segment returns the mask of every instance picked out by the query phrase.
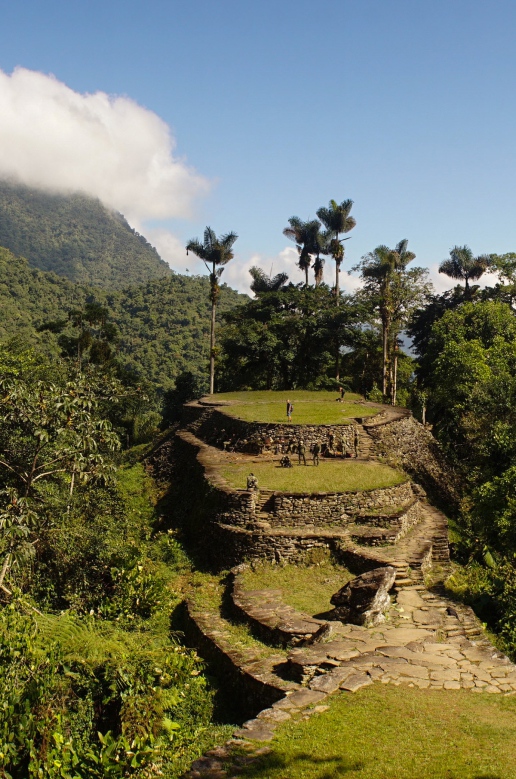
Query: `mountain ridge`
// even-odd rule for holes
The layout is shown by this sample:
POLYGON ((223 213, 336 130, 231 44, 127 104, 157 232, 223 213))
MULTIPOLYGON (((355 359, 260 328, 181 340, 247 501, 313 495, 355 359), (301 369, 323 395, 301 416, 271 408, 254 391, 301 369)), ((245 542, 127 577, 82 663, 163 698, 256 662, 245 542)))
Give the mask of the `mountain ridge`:
POLYGON ((141 284, 153 279, 172 276, 174 272, 147 240, 130 226, 123 215, 104 206, 99 200, 79 192, 67 194, 46 191, 7 180, 0 180, 0 245, 12 251, 14 255, 26 257, 30 265, 43 271, 52 271, 73 281, 109 289, 120 289, 132 284, 141 284))

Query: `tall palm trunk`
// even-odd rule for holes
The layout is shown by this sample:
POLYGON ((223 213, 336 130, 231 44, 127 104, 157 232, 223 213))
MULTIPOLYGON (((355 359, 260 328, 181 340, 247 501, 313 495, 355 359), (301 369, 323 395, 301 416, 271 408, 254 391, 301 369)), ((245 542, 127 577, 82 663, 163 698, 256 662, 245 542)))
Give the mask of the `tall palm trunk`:
POLYGON ((390 353, 389 346, 389 341, 390 323, 388 317, 382 317, 383 341, 383 361, 382 384, 382 392, 385 401, 387 399, 389 390, 390 353))
MULTIPOLYGON (((340 382, 340 346, 339 341, 337 336, 335 351, 335 368, 336 380, 340 382)), ((340 299, 339 275, 340 271, 340 262, 336 258, 336 271, 335 290, 336 306, 338 307, 340 302, 339 297, 340 299)), ((338 241, 338 231, 335 235, 338 241)))
MULTIPOLYGON (((215 363, 215 332, 216 310, 216 290, 212 284, 212 302, 211 317, 210 340, 210 395, 214 395, 214 385, 215 363)), ((215 276, 215 267, 214 265, 213 275, 215 276)))
POLYGON ((210 344, 210 394, 214 394, 214 383, 215 361, 215 328, 216 306, 215 302, 213 300, 212 304, 211 321, 210 344))
POLYGON ((388 340, 387 329, 384 325, 383 330, 383 364, 382 387, 382 393, 385 399, 387 395, 388 377, 388 340))
POLYGON ((398 361, 398 354, 399 350, 398 348, 397 337, 394 342, 393 351, 393 371, 392 369, 393 378, 391 388, 391 402, 394 407, 397 403, 397 383, 398 361))

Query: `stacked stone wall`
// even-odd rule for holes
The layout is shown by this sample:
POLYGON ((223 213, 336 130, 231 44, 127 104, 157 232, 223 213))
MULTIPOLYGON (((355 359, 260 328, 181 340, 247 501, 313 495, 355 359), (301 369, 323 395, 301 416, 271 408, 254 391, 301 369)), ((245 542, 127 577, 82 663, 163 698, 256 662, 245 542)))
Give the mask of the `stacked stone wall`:
POLYGON ((264 673, 257 667, 256 658, 248 658, 245 653, 234 648, 230 635, 224 636, 223 624, 219 625, 213 615, 201 612, 191 603, 187 601, 182 604, 181 621, 187 645, 195 647, 203 659, 212 665, 213 669, 224 681, 224 690, 234 714, 242 720, 255 715, 261 710, 268 707, 282 698, 289 689, 294 689, 298 686, 291 683, 283 684, 280 679, 267 678, 270 674, 264 673))
POLYGON ((334 539, 329 535, 313 533, 300 535, 286 533, 282 535, 250 530, 240 527, 214 523, 206 530, 210 540, 206 545, 212 562, 218 561, 221 568, 235 566, 243 561, 264 560, 275 562, 303 562, 315 549, 332 550, 334 539))
MULTIPOLYGON (((288 493, 265 491, 267 518, 271 526, 286 527, 297 527, 335 525, 344 525, 352 521, 353 516, 360 512, 371 511, 378 509, 401 506, 413 500, 412 484, 408 481, 392 487, 364 491, 341 493, 288 493)), ((201 471, 209 483, 213 498, 214 511, 209 520, 226 524, 246 527, 258 519, 257 512, 260 506, 260 492, 233 489, 222 478, 214 462, 208 446, 188 432, 179 432, 177 436, 180 442, 181 462, 187 462, 193 458, 199 463, 201 471)))
POLYGON ((367 430, 374 442, 377 456, 381 456, 390 466, 402 468, 424 487, 432 498, 446 510, 456 511, 460 501, 460 481, 446 460, 440 446, 431 433, 411 416, 408 416, 397 420, 375 425, 367 425, 367 430))
POLYGON ((391 487, 358 492, 340 493, 323 493, 301 494, 275 493, 273 500, 273 516, 270 521, 275 525, 291 527, 313 525, 346 525, 360 512, 392 507, 399 507, 414 498, 410 482, 405 483, 391 487))
POLYGON ((263 444, 270 439, 269 450, 277 448, 285 453, 289 440, 294 444, 301 438, 309 451, 309 447, 317 441, 321 444, 328 443, 331 434, 334 448, 341 447, 354 456, 356 452, 356 429, 354 424, 311 425, 281 424, 250 422, 235 418, 216 408, 186 404, 184 423, 190 431, 207 443, 220 449, 226 447, 237 452, 258 454, 263 444))

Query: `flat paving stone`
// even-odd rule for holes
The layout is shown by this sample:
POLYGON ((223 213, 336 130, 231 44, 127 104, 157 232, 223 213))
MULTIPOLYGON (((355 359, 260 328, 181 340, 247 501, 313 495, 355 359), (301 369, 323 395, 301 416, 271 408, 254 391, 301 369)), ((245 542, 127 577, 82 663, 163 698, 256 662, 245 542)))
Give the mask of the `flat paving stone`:
POLYGON ((443 621, 443 618, 441 613, 435 609, 431 608, 427 610, 420 610, 420 609, 412 611, 412 618, 415 623, 419 625, 441 625, 443 621))
POLYGON ((288 696, 287 700, 296 707, 300 708, 317 703, 326 697, 324 693, 310 689, 302 689, 296 691, 288 696))
POLYGON ((430 671, 430 678, 435 681, 460 681, 460 673, 459 669, 443 669, 436 671, 430 671))
POLYGON ((422 628, 410 627, 402 628, 390 628, 384 631, 385 639, 384 643, 392 645, 404 645, 413 641, 422 641, 426 638, 430 638, 434 635, 434 631, 430 631, 422 628))
POLYGON ((455 681, 451 680, 453 681, 444 681, 443 686, 444 689, 449 690, 457 690, 461 688, 461 685, 459 681, 455 681))
POLYGON ((359 689, 365 686, 369 685, 373 683, 373 681, 369 675, 365 673, 361 673, 359 674, 354 674, 350 676, 344 681, 340 685, 340 689, 350 692, 355 692, 359 689))

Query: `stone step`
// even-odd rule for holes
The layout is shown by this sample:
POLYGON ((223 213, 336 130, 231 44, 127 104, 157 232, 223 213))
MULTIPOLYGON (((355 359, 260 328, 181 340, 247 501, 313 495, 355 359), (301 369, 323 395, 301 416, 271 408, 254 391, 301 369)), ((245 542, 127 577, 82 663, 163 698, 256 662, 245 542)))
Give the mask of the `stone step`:
POLYGON ((414 580, 410 578, 404 577, 399 577, 401 578, 396 578, 395 583, 395 587, 398 588, 406 587, 414 585, 414 580))
POLYGON ((361 545, 374 547, 378 546, 393 545, 397 540, 401 532, 400 528, 391 529, 379 527, 372 527, 361 525, 353 525, 347 527, 352 541, 361 545))

